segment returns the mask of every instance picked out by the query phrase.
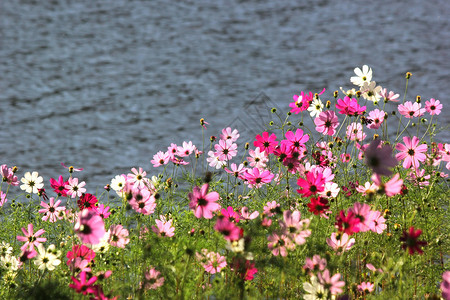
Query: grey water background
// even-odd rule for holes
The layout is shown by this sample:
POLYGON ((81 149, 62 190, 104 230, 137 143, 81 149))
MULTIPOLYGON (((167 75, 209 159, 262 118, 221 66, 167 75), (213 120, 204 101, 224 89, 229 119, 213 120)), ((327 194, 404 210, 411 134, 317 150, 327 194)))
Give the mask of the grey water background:
MULTIPOLYGON (((413 72, 406 99, 413 100, 420 94, 424 102, 431 98, 439 99, 445 106, 439 118, 441 126, 450 124, 449 104, 450 56, 450 3, 446 0, 357 1, 351 0, 332 1, 322 0, 293 1, 235 0, 196 1, 90 0, 0 0, 0 163, 19 167, 19 178, 26 171, 37 171, 44 176, 46 187, 50 189, 48 179, 66 173, 59 163, 85 168, 77 176, 86 182, 89 193, 100 189, 116 175, 129 172, 131 167, 143 167, 152 176, 161 170, 152 168, 150 161, 157 151, 167 149, 171 142, 179 144, 190 140, 200 147, 202 142, 199 118, 205 118, 210 124, 205 134, 218 136, 221 129, 230 125, 244 132, 250 128, 257 131, 271 117, 260 115, 261 107, 274 105, 287 112, 293 95, 302 91, 319 91, 327 87, 325 101, 340 87, 352 88, 350 81, 354 68, 367 64, 372 68, 377 83, 404 96, 405 72, 413 72)), ((441 134, 442 141, 450 142, 448 131, 441 134)))

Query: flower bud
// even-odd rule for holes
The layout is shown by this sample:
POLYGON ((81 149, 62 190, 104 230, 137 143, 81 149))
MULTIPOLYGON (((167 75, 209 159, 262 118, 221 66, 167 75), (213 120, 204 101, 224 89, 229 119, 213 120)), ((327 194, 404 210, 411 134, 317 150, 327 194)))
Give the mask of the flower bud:
POLYGON ((407 72, 405 76, 406 79, 410 79, 412 75, 412 73, 408 72, 407 72))

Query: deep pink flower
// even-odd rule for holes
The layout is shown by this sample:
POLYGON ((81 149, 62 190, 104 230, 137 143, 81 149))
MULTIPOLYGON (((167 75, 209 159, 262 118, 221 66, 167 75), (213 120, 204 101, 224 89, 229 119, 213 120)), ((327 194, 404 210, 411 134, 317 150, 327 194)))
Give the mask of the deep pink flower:
POLYGON ((315 129, 320 133, 331 136, 335 134, 336 132, 335 130, 339 124, 338 118, 334 111, 328 111, 322 111, 317 118, 314 119, 314 124, 316 125, 315 129))
POLYGON ((302 197, 308 197, 316 194, 323 191, 324 189, 325 179, 324 179, 322 174, 318 173, 319 174, 314 174, 314 172, 308 172, 306 175, 306 179, 302 178, 303 177, 298 178, 297 183, 300 187, 301 188, 296 191, 304 196, 302 197))
POLYGON ((389 168, 395 167, 398 163, 397 159, 392 156, 392 150, 391 146, 387 145, 380 146, 381 140, 377 139, 372 141, 368 147, 364 151, 365 162, 368 167, 372 169, 374 173, 381 175, 389 176, 393 173, 389 168))
POLYGON ((214 227, 215 230, 223 234, 225 239, 232 241, 239 240, 241 237, 242 230, 235 224, 225 217, 219 217, 214 227))
POLYGON ((356 216, 352 211, 348 211, 346 216, 344 210, 341 210, 339 214, 339 215, 336 216, 336 221, 335 226, 341 233, 345 233, 349 235, 351 235, 360 231, 360 219, 356 217, 356 216))
POLYGON ((350 98, 347 96, 345 96, 344 99, 338 99, 337 101, 336 108, 340 110, 339 112, 340 114, 344 114, 349 116, 360 115, 366 110, 366 106, 360 106, 356 98, 350 98))
POLYGON ((93 294, 96 292, 96 288, 93 284, 97 281, 97 277, 96 276, 90 277, 92 278, 87 279, 87 273, 85 272, 81 272, 79 276, 80 280, 72 276, 71 278, 72 278, 73 283, 68 285, 70 286, 68 287, 75 289, 76 293, 81 293, 84 295, 88 294, 93 294))
POLYGON ((188 194, 189 200, 190 200, 189 207, 194 211, 194 215, 198 218, 202 218, 203 217, 207 219, 211 219, 213 217, 212 212, 216 211, 220 208, 220 204, 216 203, 219 198, 219 193, 215 192, 208 193, 209 184, 206 183, 200 188, 196 186, 193 188, 193 192, 188 194))
POLYGON ((423 115, 424 114, 426 110, 425 108, 421 108, 421 104, 416 102, 413 103, 409 101, 408 101, 403 104, 398 104, 398 109, 399 113, 407 118, 419 117, 423 115))
POLYGON ((291 108, 290 112, 293 113, 297 114, 308 109, 310 104, 309 103, 307 97, 303 91, 301 91, 301 95, 294 95, 293 98, 294 102, 291 102, 289 105, 291 108))
POLYGON ((253 143, 255 147, 259 147, 261 151, 264 151, 268 153, 273 153, 273 151, 278 144, 278 141, 276 141, 277 136, 273 133, 269 136, 269 132, 264 132, 263 131, 262 136, 258 134, 256 137, 256 141, 253 143))
POLYGON ((87 260, 88 262, 92 261, 95 257, 95 252, 91 249, 84 245, 74 245, 73 247, 72 245, 72 250, 67 252, 66 257, 68 258, 67 265, 70 265, 76 258, 80 258, 83 260, 87 260))
POLYGON ((54 192, 61 196, 66 197, 67 195, 68 189, 65 187, 69 184, 68 181, 64 181, 63 177, 64 176, 60 175, 57 182, 55 179, 51 178, 50 180, 50 184, 51 186, 54 190, 54 192))
POLYGON ((110 207, 108 206, 105 207, 104 204, 99 204, 98 207, 95 207, 95 210, 99 216, 100 216, 104 219, 108 218, 111 213, 111 212, 108 211, 110 207))
POLYGON ((434 100, 436 99, 432 98, 428 101, 426 101, 425 106, 426 111, 430 113, 430 115, 438 115, 440 114, 443 107, 439 100, 434 100))
POLYGON ((311 197, 310 199, 310 203, 307 204, 308 210, 316 215, 320 215, 326 218, 329 218, 325 215, 332 212, 327 210, 330 208, 328 200, 322 197, 311 197))
POLYGON ((95 209, 96 205, 98 202, 97 198, 93 195, 89 193, 84 193, 77 201, 77 203, 80 210, 86 209, 90 210, 95 209))
POLYGON ((45 208, 38 210, 40 211, 37 212, 45 214, 44 215, 41 220, 47 221, 47 220, 52 223, 56 222, 59 218, 59 220, 63 219, 65 207, 63 206, 58 206, 61 202, 61 200, 57 200, 55 204, 54 199, 52 196, 49 200, 49 204, 48 204, 43 201, 42 200, 40 205, 45 208))
POLYGON ((370 228, 374 228, 374 220, 372 219, 373 215, 370 213, 372 212, 370 207, 368 204, 356 202, 353 207, 349 208, 349 212, 350 210, 353 214, 354 212, 355 217, 359 219, 359 230, 362 232, 366 232, 370 230, 370 228))
POLYGON ((93 244, 98 244, 103 236, 105 235, 105 231, 103 219, 93 210, 84 209, 79 213, 77 222, 74 227, 74 229, 80 239, 81 239, 82 243, 93 244))
POLYGON ((418 239, 421 234, 422 234, 422 230, 419 229, 415 230, 414 227, 410 227, 408 232, 404 231, 400 239, 400 241, 404 242, 402 245, 402 249, 408 249, 410 255, 412 255, 416 252, 420 253, 418 254, 423 254, 423 250, 420 247, 428 245, 426 241, 419 241, 418 239))
POLYGON ((291 131, 287 131, 285 135, 286 139, 281 141, 282 144, 286 144, 288 148, 289 147, 294 151, 302 152, 307 149, 306 148, 305 144, 309 139, 309 135, 305 134, 303 134, 303 130, 299 129, 297 129, 295 133, 295 134, 291 131))
POLYGON ((403 139, 405 145, 398 143, 395 148, 401 152, 396 155, 397 160, 403 160, 404 158, 403 167, 406 169, 413 167, 414 169, 418 169, 420 166, 420 162, 424 162, 426 159, 426 155, 424 154, 427 150, 427 145, 423 144, 419 145, 420 140, 415 136, 411 138, 406 135, 403 139))
POLYGON ((263 184, 268 183, 270 183, 274 176, 269 170, 265 170, 261 172, 259 168, 254 167, 256 168, 246 170, 244 174, 244 178, 246 179, 248 184, 250 188, 257 187, 255 188, 260 188, 263 184))
POLYGON ((233 207, 229 206, 226 208, 228 209, 222 208, 221 213, 224 217, 229 219, 231 221, 238 223, 240 219, 239 213, 235 211, 234 211, 233 207))
POLYGON ((34 246, 38 246, 39 244, 47 241, 47 239, 46 238, 38 237, 44 233, 45 233, 45 229, 40 229, 35 233, 33 233, 34 229, 33 228, 33 224, 29 223, 31 224, 28 224, 28 229, 27 231, 24 227, 21 229, 24 234, 24 236, 18 236, 16 237, 18 241, 25 242, 25 243, 21 248, 22 251, 28 250, 32 251, 34 250, 34 246))

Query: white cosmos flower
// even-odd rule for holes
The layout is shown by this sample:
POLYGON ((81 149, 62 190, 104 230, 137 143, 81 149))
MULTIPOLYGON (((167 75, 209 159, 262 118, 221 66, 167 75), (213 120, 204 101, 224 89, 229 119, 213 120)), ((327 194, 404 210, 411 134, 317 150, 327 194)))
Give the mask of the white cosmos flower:
POLYGON ((368 83, 371 81, 372 77, 372 69, 370 68, 366 65, 364 65, 362 69, 362 70, 359 68, 355 68, 354 71, 357 76, 353 76, 350 80, 354 85, 361 86, 366 82, 368 83))
POLYGON ((20 187, 20 188, 28 193, 32 193, 37 194, 39 189, 43 188, 44 184, 43 183, 43 177, 39 176, 38 172, 35 171, 31 173, 27 172, 25 173, 23 178, 21 178, 21 182, 23 183, 20 187))
POLYGON ((58 259, 58 256, 54 253, 58 253, 55 249, 55 245, 50 245, 47 250, 44 248, 43 244, 40 244, 37 246, 38 254, 34 262, 34 264, 38 266, 38 269, 43 270, 47 269, 50 271, 54 270, 56 266, 58 266, 61 262, 62 261, 58 259))
POLYGON ((122 175, 116 175, 111 181, 110 187, 120 196, 122 196, 123 193, 122 192, 126 184, 126 177, 122 175))
POLYGON ((382 87, 380 86, 376 86, 376 82, 374 81, 369 82, 371 83, 365 82, 364 82, 360 89, 362 93, 363 98, 367 100, 372 101, 377 104, 381 97, 381 91, 382 87))
POLYGON ((307 110, 310 112, 310 116, 314 118, 318 117, 322 111, 324 106, 324 105, 320 99, 318 98, 316 99, 314 99, 311 104, 307 110))
POLYGON ((311 278, 311 283, 307 282, 303 282, 303 288, 308 293, 304 295, 304 300, 309 300, 328 299, 328 291, 326 290, 325 289, 323 285, 319 283, 317 277, 313 276, 311 278))

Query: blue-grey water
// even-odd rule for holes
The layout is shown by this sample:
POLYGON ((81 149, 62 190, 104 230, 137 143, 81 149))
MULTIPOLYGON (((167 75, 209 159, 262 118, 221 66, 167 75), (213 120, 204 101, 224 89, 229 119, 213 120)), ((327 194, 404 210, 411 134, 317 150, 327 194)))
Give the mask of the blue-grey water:
MULTIPOLYGON (((153 154, 174 142, 180 144, 185 140, 201 145, 200 117, 211 123, 205 135, 218 135, 219 129, 231 124, 243 131, 245 126, 254 127, 263 118, 256 113, 258 101, 287 110, 293 95, 303 90, 319 91, 327 87, 328 96, 340 87, 351 88, 350 78, 354 68, 366 64, 372 67, 377 83, 404 96, 405 72, 412 72, 407 99, 414 100, 419 93, 424 101, 434 97, 444 103, 444 111, 439 117, 441 125, 449 125, 450 37, 450 4, 447 0, 355 1, 299 0, 295 1, 233 0, 198 1, 88 0, 6 0, 0 2, 0 163, 19 166, 19 177, 26 171, 38 171, 44 178, 48 189, 48 179, 65 173, 59 162, 85 168, 78 176, 87 182, 88 191, 92 192, 108 183, 117 174, 129 171, 132 166, 141 166, 152 174, 156 174, 150 163, 153 154)), ((441 136, 448 142, 450 135, 444 132, 441 136)))

